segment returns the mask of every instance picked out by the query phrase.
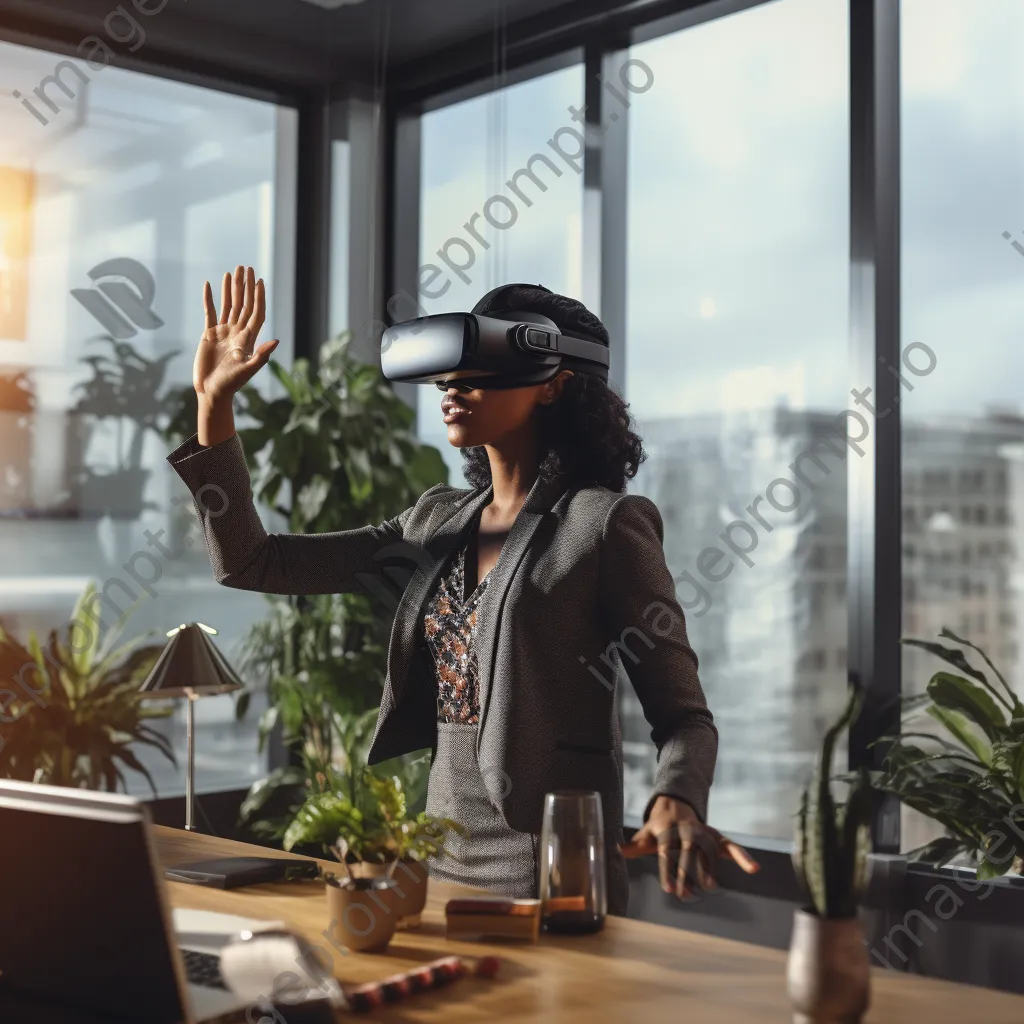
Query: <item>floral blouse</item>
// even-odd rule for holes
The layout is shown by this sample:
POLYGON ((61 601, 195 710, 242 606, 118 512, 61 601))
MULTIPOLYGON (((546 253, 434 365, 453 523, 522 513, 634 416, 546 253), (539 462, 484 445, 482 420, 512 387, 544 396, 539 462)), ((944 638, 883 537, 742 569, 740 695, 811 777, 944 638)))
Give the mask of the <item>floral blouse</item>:
POLYGON ((434 662, 437 685, 438 721, 471 724, 479 724, 479 697, 474 639, 478 620, 478 607, 487 587, 489 574, 482 579, 468 599, 465 593, 465 562, 466 548, 462 548, 452 560, 448 572, 442 575, 424 616, 424 630, 426 643, 434 662))

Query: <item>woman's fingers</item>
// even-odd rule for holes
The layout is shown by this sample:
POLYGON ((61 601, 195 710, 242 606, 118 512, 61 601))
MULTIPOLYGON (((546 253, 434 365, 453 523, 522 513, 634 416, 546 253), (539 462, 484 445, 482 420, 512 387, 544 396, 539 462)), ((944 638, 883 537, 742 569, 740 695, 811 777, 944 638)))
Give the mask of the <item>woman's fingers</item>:
POLYGON ((697 860, 698 881, 701 888, 707 892, 717 889, 717 882, 715 878, 715 866, 704 850, 700 850, 697 860))
POLYGON ((265 321, 266 308, 265 285, 261 277, 255 284, 255 303, 247 322, 246 326, 253 340, 257 337, 265 321))
POLYGON ((279 339, 273 339, 258 347, 249 361, 256 363, 256 369, 260 368, 268 362, 270 356, 279 343, 279 339))
POLYGON ((679 854, 675 889, 677 897, 682 899, 694 895, 698 882, 698 850, 695 844, 687 839, 682 839, 679 854))
POLYGON ((255 275, 252 267, 246 267, 244 275, 244 290, 243 305, 238 319, 240 324, 246 325, 251 318, 255 304, 255 275))
POLYGON ((204 285, 203 297, 205 317, 205 329, 209 330, 217 325, 217 315, 214 303, 211 283, 207 280, 204 285))
POLYGON ((645 856, 658 851, 658 845, 656 837, 645 826, 637 831, 629 841, 620 847, 620 851, 627 859, 645 856))
POLYGON ((699 888, 709 892, 718 888, 717 878, 718 862, 723 854, 738 864, 741 869, 750 874, 757 872, 761 867, 742 846, 725 838, 714 829, 706 826, 698 827, 687 821, 667 829, 655 836, 646 826, 635 834, 631 841, 619 848, 626 858, 640 857, 657 852, 659 860, 659 879, 664 892, 674 892, 681 897, 694 894, 699 888))
POLYGON ((657 847, 659 866, 659 878, 663 891, 672 892, 676 887, 676 875, 679 865, 680 839, 677 831, 674 827, 666 829, 657 836, 657 847))
POLYGON ((231 299, 232 277, 229 272, 225 272, 222 281, 221 314, 220 313, 219 324, 226 324, 231 311, 231 299))
POLYGON ((238 322, 244 302, 245 267, 238 265, 235 270, 232 281, 231 296, 231 310, 227 322, 229 324, 234 324, 238 322))
POLYGON ((731 841, 723 839, 722 847, 723 851, 728 856, 740 866, 742 870, 749 874, 755 873, 759 870, 760 866, 750 855, 744 848, 731 841))

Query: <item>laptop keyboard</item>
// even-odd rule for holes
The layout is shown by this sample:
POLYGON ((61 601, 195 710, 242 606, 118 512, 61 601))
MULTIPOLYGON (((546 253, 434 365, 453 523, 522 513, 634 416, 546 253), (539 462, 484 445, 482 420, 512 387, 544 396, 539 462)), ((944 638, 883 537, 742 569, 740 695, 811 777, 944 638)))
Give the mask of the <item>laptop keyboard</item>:
POLYGON ((220 972, 220 959, 218 955, 189 950, 181 950, 186 970, 187 979, 189 983, 202 987, 219 989, 230 991, 220 972))

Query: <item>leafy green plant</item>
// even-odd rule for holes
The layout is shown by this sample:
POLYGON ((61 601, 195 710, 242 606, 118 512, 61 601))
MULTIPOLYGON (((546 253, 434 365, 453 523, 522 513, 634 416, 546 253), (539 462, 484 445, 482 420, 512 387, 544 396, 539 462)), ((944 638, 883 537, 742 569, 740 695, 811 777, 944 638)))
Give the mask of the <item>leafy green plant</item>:
POLYGON ((131 748, 137 742, 155 747, 174 764, 174 756, 166 737, 144 724, 150 719, 169 716, 174 709, 143 702, 138 689, 163 648, 163 644, 144 644, 145 634, 119 645, 131 609, 120 617, 102 636, 93 619, 96 588, 91 581, 77 600, 71 619, 61 630, 52 630, 44 647, 33 630, 24 645, 0 627, 0 694, 15 694, 15 700, 0 706, 0 763, 1 777, 54 785, 114 791, 125 786, 124 767, 144 775, 156 796, 153 778, 131 748))
POLYGON ((846 707, 838 719, 826 732, 811 780, 803 792, 798 815, 799 820, 793 857, 797 876, 807 895, 811 909, 821 918, 844 919, 854 917, 866 884, 870 829, 872 792, 869 774, 863 769, 855 775, 845 803, 837 803, 832 793, 832 766, 835 743, 840 733, 849 726, 859 710, 861 695, 858 689, 851 686, 846 707))
POLYGON ((375 863, 385 863, 394 858, 394 847, 384 808, 374 806, 369 798, 371 770, 366 767, 357 774, 362 777, 357 788, 358 795, 353 799, 348 790, 347 780, 332 770, 316 775, 315 789, 298 809, 283 836, 283 848, 290 851, 298 845, 317 844, 327 855, 335 855, 336 843, 344 837, 354 859, 375 863))
POLYGON ((464 836, 468 834, 465 829, 452 819, 432 816, 422 811, 416 816, 401 822, 396 833, 397 859, 411 859, 419 861, 426 861, 443 855, 458 859, 447 846, 447 840, 452 833, 464 836))
POLYGON ((286 829, 283 839, 283 848, 290 851, 297 845, 317 844, 326 852, 338 858, 381 864, 387 864, 405 858, 424 860, 446 853, 445 840, 453 831, 463 835, 462 827, 449 819, 431 816, 423 812, 410 819, 401 782, 397 776, 381 776, 365 765, 346 775, 330 768, 326 773, 318 773, 307 798, 286 829))
MULTIPOLYGON (((441 453, 416 438, 414 412, 401 400, 377 366, 361 363, 352 353, 350 332, 324 344, 315 370, 302 358, 289 370, 272 359, 267 366, 286 392, 281 398, 267 399, 250 384, 237 395, 238 417, 256 425, 238 430, 250 467, 254 497, 283 516, 291 533, 316 533, 360 528, 389 518, 413 504, 422 492, 448 476, 441 453)), ((241 663, 247 675, 268 679, 268 707, 259 726, 261 751, 275 728, 289 753, 290 764, 255 784, 243 806, 243 817, 257 833, 282 839, 289 817, 305 800, 304 784, 336 767, 351 774, 342 734, 370 710, 375 715, 382 696, 393 613, 404 584, 393 566, 378 581, 391 604, 360 594, 302 596, 268 595, 269 615, 253 626, 243 645, 241 663), (288 803, 287 814, 260 819, 256 817, 282 798, 288 803)), ((423 800, 427 774, 423 756, 407 755, 381 767, 400 774, 411 804, 423 800)), ((194 433, 196 412, 195 392, 189 387, 179 394, 180 409, 164 433, 168 440, 179 440, 194 433)), ((243 692, 237 704, 239 717, 246 713, 250 696, 243 692)))
POLYGON ((903 803, 940 823, 947 833, 910 853, 909 858, 940 866, 963 854, 977 862, 978 878, 988 879, 1002 875, 1024 856, 1024 840, 1016 817, 1024 804, 1024 706, 983 649, 943 628, 938 636, 979 654, 993 678, 970 663, 961 648, 915 638, 903 638, 901 642, 928 651, 956 669, 956 673, 940 669, 930 679, 925 694, 905 699, 904 727, 899 735, 882 737, 878 742, 889 743, 883 770, 874 777, 875 788, 896 795, 903 803), (913 729, 913 716, 923 711, 942 727, 940 735, 913 729), (1008 841, 1012 850, 998 860, 988 854, 993 833, 1008 841))

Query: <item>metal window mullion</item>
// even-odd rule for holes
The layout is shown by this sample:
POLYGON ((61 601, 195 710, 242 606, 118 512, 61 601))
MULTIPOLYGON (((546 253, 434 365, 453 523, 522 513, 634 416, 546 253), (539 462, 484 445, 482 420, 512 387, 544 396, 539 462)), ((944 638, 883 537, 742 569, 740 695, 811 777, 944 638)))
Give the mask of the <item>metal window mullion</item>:
POLYGON ((326 338, 328 319, 328 287, 330 239, 331 135, 332 121, 330 88, 311 89, 299 106, 294 313, 294 359, 306 358, 315 363, 321 345, 326 338))
POLYGON ((584 303, 602 319, 610 335, 610 381, 624 392, 625 376, 628 130, 628 106, 610 100, 604 81, 619 85, 619 69, 629 55, 628 43, 624 40, 617 46, 588 45, 585 54, 585 137, 582 254, 584 303))
MULTIPOLYGON (((426 314, 420 306, 419 283, 422 179, 421 136, 422 116, 419 112, 397 113, 388 119, 388 200, 386 212, 384 236, 391 243, 384 259, 387 271, 385 307, 391 301, 391 310, 383 310, 388 323, 426 314)), ((416 411, 421 389, 420 385, 395 383, 395 390, 412 409, 416 411)))
MULTIPOLYGON (((848 584, 849 673, 865 689, 864 705, 849 734, 849 767, 881 768, 885 747, 871 742, 899 729, 901 602, 901 479, 900 384, 888 367, 900 367, 900 215, 899 0, 850 0, 850 385, 859 391, 871 387, 868 399, 879 414, 873 416, 850 399, 847 432, 864 432, 852 412, 862 415, 870 428, 860 457, 850 448, 848 465, 849 509, 848 584)), ((898 853, 900 844, 900 810, 898 801, 887 796, 879 801, 873 832, 876 852, 898 853)))

